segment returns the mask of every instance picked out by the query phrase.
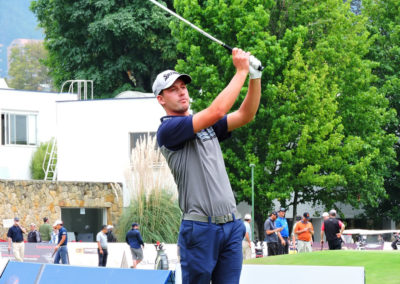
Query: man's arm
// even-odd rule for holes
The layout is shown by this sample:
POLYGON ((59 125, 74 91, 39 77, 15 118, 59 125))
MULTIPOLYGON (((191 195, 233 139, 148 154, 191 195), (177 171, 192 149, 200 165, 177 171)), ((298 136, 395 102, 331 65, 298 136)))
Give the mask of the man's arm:
POLYGON ((340 231, 337 235, 338 238, 341 238, 341 236, 345 228, 345 226, 342 222, 338 223, 342 226, 340 226, 340 231))
POLYGON ((233 131, 233 130, 242 126, 252 121, 258 109, 260 101, 261 95, 261 78, 257 79, 252 79, 249 81, 249 85, 247 94, 239 109, 234 112, 229 114, 227 118, 228 122, 228 131, 233 131))
MULTIPOLYGON (((229 112, 236 100, 246 80, 249 70, 249 53, 248 53, 236 48, 234 48, 232 52, 232 57, 233 63, 236 68, 236 73, 230 82, 227 86, 214 100, 209 107, 197 113, 193 117, 193 127, 195 134, 201 130, 213 125, 225 115, 229 112)), ((229 126, 229 120, 228 122, 228 128, 229 126)))

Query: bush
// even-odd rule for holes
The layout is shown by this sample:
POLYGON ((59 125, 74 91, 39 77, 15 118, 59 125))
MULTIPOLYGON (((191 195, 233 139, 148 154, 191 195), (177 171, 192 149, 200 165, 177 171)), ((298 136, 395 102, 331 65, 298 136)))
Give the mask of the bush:
MULTIPOLYGON (((34 153, 32 157, 30 168, 31 175, 32 179, 37 180, 43 180, 45 176, 45 172, 43 170, 42 166, 43 162, 46 152, 47 147, 50 142, 44 142, 46 143, 41 143, 37 149, 34 153)), ((47 159, 46 164, 47 166, 48 160, 48 159, 47 159)))
POLYGON ((167 191, 163 190, 158 191, 154 190, 149 195, 142 194, 132 201, 130 206, 125 208, 119 222, 117 233, 119 241, 124 241, 126 234, 131 228, 132 223, 135 222, 139 223, 140 227, 139 229, 145 243, 154 243, 157 241, 168 243, 176 243, 180 226, 181 214, 177 199, 173 195, 167 191))
POLYGON ((176 185, 164 158, 156 145, 156 138, 149 135, 140 138, 136 146, 132 151, 130 168, 126 171, 126 182, 130 195, 131 202, 129 207, 125 208, 121 217, 118 223, 117 234, 120 241, 124 241, 127 231, 131 229, 131 224, 136 221, 140 226, 140 231, 144 241, 148 243, 153 243, 157 241, 168 243, 176 243, 177 241, 181 218, 181 211, 178 204, 176 185))

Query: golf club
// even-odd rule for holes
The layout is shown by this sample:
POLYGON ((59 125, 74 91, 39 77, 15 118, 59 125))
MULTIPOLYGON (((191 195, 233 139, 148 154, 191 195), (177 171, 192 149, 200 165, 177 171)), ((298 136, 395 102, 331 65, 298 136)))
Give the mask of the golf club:
MULTIPOLYGON (((225 48, 231 52, 233 48, 227 45, 221 41, 212 36, 198 27, 182 17, 155 0, 148 0, 170 14, 174 16, 199 32, 211 40, 217 43, 225 48)), ((261 71, 265 68, 260 64, 255 65, 253 61, 255 57, 251 55, 250 58, 250 63, 252 67, 260 71, 261 71)))

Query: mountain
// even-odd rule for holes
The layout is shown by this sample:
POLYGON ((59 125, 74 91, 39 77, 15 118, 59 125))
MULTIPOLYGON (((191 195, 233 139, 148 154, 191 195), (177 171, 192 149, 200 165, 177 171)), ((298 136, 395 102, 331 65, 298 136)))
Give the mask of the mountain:
POLYGON ((38 23, 36 17, 29 9, 31 0, 0 0, 0 46, 0 70, 0 77, 7 77, 7 48, 13 40, 18 38, 37 39, 43 39, 45 34, 37 27, 38 23))

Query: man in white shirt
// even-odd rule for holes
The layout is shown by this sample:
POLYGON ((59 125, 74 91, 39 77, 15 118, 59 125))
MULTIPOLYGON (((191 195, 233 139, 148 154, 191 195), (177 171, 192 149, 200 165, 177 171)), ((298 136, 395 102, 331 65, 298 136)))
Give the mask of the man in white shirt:
POLYGON ((246 232, 242 242, 243 259, 250 259, 251 257, 251 240, 252 236, 250 222, 251 224, 251 216, 250 214, 246 214, 244 218, 244 223, 246 230, 246 232))

